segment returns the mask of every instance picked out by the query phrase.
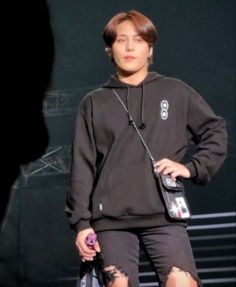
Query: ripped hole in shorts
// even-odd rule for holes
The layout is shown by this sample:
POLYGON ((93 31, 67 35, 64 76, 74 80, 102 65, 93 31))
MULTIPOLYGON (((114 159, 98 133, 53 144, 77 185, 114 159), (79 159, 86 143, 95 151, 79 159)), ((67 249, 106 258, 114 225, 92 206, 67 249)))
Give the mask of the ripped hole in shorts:
POLYGON ((164 286, 177 286, 175 287, 182 286, 196 287, 200 287, 202 286, 201 283, 198 278, 196 278, 193 276, 188 272, 182 269, 175 266, 171 268, 167 275, 167 277, 164 286))
MULTIPOLYGON (((104 271, 105 283, 106 281, 106 286, 112 286, 113 283, 118 280, 122 283, 121 284, 120 286, 125 287, 125 286, 129 287, 128 279, 128 275, 123 271, 121 267, 118 267, 114 265, 110 265, 112 266, 105 267, 103 273, 104 271)), ((117 283, 119 283, 118 281, 117 283)))

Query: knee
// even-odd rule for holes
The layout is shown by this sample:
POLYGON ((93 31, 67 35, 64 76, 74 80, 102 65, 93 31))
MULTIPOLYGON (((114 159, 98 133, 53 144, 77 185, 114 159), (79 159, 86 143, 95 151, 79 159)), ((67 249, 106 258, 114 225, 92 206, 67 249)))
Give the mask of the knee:
POLYGON ((198 287, 198 284, 194 278, 187 272, 176 267, 173 267, 169 273, 167 277, 166 285, 164 286, 169 287, 198 287))
POLYGON ((106 276, 106 282, 107 282, 106 286, 109 287, 129 287, 129 279, 127 275, 120 267, 117 267, 112 265, 112 266, 107 267, 104 269, 106 276))

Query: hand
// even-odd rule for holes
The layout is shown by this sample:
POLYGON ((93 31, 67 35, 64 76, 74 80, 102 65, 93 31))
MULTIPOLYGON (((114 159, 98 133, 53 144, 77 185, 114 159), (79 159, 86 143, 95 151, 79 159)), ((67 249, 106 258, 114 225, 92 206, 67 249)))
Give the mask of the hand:
POLYGON ((161 159, 161 160, 156 162, 155 166, 155 170, 159 173, 166 175, 170 175, 172 179, 173 180, 175 181, 178 176, 185 178, 190 178, 190 172, 184 165, 177 162, 172 161, 166 158, 161 159))
POLYGON ((89 233, 94 233, 94 231, 92 228, 88 228, 78 232, 75 243, 77 248, 78 248, 80 256, 83 262, 84 261, 92 261, 95 256, 96 256, 96 252, 100 252, 101 251, 100 248, 98 241, 97 240, 93 248, 87 246, 85 242, 85 240, 89 233))

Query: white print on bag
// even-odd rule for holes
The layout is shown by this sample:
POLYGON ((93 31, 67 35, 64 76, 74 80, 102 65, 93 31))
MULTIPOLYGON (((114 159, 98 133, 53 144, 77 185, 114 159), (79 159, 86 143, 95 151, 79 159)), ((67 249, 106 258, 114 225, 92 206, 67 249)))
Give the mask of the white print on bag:
POLYGON ((160 114, 160 115, 162 119, 162 120, 166 120, 168 118, 168 114, 169 104, 167 100, 162 100, 160 104, 161 109, 160 114))
POLYGON ((178 218, 182 218, 182 219, 191 217, 190 216, 190 214, 184 198, 183 197, 179 197, 175 199, 175 203, 174 200, 171 204, 171 212, 177 216, 178 218))

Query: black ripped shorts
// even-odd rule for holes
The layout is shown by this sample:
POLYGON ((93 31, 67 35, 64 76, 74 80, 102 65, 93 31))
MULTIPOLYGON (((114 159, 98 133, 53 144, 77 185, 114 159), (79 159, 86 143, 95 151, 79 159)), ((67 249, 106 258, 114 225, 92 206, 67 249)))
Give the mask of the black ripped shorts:
POLYGON ((135 287, 139 286, 139 265, 140 245, 142 245, 150 260, 157 276, 157 280, 163 287, 167 279, 168 274, 174 266, 189 273, 198 283, 199 287, 202 286, 198 277, 191 246, 189 238, 185 227, 177 224, 169 225, 151 228, 142 228, 134 229, 101 231, 97 232, 98 240, 104 256, 105 266, 114 265, 121 268, 129 277, 130 286, 135 287))

